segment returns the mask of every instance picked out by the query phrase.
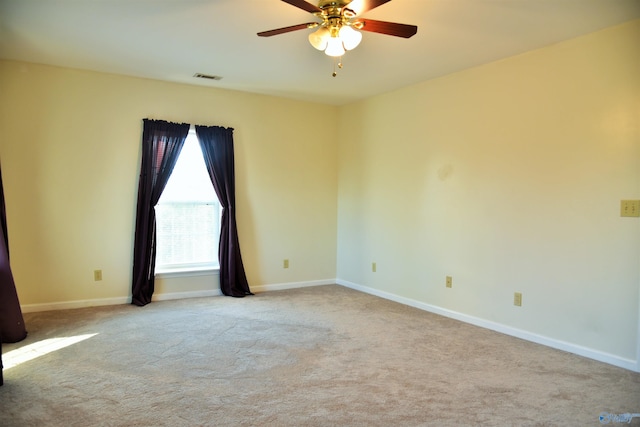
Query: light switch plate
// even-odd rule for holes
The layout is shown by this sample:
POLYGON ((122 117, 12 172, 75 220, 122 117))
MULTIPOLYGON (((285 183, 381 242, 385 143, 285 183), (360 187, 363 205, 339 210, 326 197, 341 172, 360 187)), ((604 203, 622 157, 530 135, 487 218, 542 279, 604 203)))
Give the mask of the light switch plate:
POLYGON ((522 306, 522 293, 518 292, 517 292, 515 293, 514 294, 514 305, 517 306, 522 306))
POLYGON ((620 217, 640 217, 640 200, 621 200, 620 217))

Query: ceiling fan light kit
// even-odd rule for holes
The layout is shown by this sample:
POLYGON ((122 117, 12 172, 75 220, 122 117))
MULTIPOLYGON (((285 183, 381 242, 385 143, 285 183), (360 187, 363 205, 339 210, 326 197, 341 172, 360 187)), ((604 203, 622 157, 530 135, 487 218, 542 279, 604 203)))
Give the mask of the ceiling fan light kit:
MULTIPOLYGON (((310 44, 317 49, 332 57, 340 57, 348 51, 356 48, 362 40, 362 34, 359 30, 373 32, 400 37, 408 38, 416 34, 418 26, 381 21, 377 21, 359 18, 359 15, 392 0, 320 0, 318 6, 314 5, 303 0, 281 0, 287 3, 311 13, 322 21, 296 25, 257 33, 262 37, 268 37, 302 29, 319 28, 308 36, 310 44), (346 7, 352 5, 354 9, 346 7)), ((333 77, 336 73, 334 68, 333 77)))

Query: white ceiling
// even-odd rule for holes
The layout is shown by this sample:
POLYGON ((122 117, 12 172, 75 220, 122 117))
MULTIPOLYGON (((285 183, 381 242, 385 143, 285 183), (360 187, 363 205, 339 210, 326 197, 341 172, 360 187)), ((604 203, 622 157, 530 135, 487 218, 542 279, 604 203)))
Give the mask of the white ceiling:
POLYGON ((361 46, 343 56, 344 68, 332 78, 333 60, 310 46, 306 37, 311 30, 303 30, 266 38, 256 36, 258 32, 317 20, 313 15, 279 0, 0 0, 0 58, 47 64, 252 92, 338 105, 538 48, 640 17, 640 0, 394 0, 364 14, 365 18, 418 25, 418 33, 409 39, 364 32, 361 46), (219 82, 193 78, 195 72, 223 76, 219 82))

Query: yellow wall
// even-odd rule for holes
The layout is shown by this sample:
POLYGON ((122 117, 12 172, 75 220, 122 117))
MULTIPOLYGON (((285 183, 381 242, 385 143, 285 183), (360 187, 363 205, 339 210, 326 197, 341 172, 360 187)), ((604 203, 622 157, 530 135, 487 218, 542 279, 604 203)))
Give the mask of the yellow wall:
POLYGON ((339 152, 338 277, 345 282, 421 302, 450 311, 614 355, 629 362, 636 359, 639 316, 640 260, 640 218, 620 218, 620 199, 640 199, 640 20, 541 49, 348 105, 349 122, 343 121, 339 152), (523 293, 523 307, 513 306, 514 291, 523 293), (445 288, 446 275, 453 277, 453 288, 445 288), (373 274, 370 263, 377 262, 377 272, 373 274))
MULTIPOLYGON (((310 117, 337 117, 337 108, 259 95, 16 62, 0 62, 0 152, 7 203, 11 261, 21 303, 25 305, 127 297, 131 293, 132 246, 143 117, 196 124, 229 126, 235 129, 237 205, 241 248, 250 285, 256 287, 272 284, 335 279, 337 163, 336 142, 310 130, 307 123, 310 117), (93 269, 103 269, 103 282, 93 282, 93 269), (290 258, 290 269, 282 269, 283 258, 290 258)), ((157 291, 170 293, 218 289, 217 276, 199 277, 188 280, 160 279, 157 291)))

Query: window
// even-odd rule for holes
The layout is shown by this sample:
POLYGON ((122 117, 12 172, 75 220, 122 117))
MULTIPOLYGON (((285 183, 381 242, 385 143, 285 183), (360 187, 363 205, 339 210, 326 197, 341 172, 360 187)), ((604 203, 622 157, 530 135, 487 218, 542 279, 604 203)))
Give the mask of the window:
POLYGON ((160 272, 211 269, 219 268, 218 257, 218 246, 220 231, 221 208, 208 174, 196 134, 192 127, 189 133, 171 176, 155 208, 157 236, 156 271, 160 272))

